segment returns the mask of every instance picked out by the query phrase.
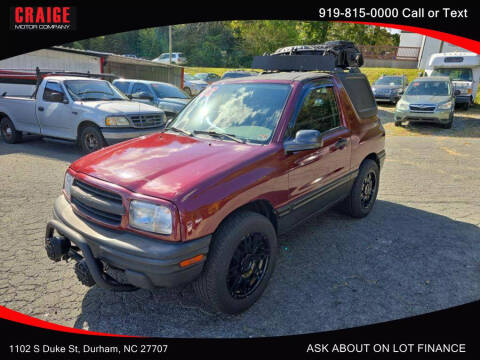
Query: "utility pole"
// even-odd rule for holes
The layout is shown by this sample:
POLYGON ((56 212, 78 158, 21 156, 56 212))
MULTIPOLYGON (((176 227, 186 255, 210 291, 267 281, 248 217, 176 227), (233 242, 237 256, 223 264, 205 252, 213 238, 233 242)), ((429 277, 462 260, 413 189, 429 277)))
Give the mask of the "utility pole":
POLYGON ((170 24, 169 27, 169 63, 172 64, 172 28, 170 24))

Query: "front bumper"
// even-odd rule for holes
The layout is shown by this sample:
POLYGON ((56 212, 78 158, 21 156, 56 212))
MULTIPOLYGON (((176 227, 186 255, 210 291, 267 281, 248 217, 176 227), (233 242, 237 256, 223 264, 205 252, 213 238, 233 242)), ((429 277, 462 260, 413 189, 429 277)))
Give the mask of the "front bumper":
POLYGON ((165 126, 159 126, 161 127, 147 128, 103 128, 101 129, 103 136, 105 140, 109 145, 126 140, 141 136, 146 135, 152 134, 161 131, 165 126))
POLYGON ((402 122, 406 121, 413 122, 429 122, 442 124, 450 122, 452 110, 446 110, 430 112, 422 112, 402 111, 396 110, 394 116, 395 122, 402 122))
POLYGON ((394 103, 398 101, 401 97, 401 95, 383 95, 375 94, 374 96, 376 101, 379 102, 390 102, 394 103))
POLYGON ((66 199, 62 195, 56 199, 54 206, 54 220, 49 221, 47 228, 47 237, 53 235, 54 229, 81 250, 81 254, 85 259, 90 272, 98 286, 112 290, 124 290, 121 285, 108 281, 108 276, 104 273, 102 264, 122 272, 127 283, 135 287, 150 289, 161 287, 173 287, 193 280, 201 274, 211 240, 211 235, 202 238, 186 242, 168 242, 128 232, 121 232, 103 227, 86 221, 75 214, 66 199), (183 268, 178 264, 182 261, 201 254, 205 255, 202 261, 183 268))

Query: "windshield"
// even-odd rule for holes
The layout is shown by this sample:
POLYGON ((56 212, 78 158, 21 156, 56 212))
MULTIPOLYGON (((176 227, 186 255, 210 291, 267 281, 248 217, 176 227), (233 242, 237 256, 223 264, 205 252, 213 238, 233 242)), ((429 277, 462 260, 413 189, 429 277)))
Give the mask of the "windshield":
POLYGON ((468 68, 438 68, 440 69, 436 69, 432 72, 432 76, 449 76, 452 81, 467 81, 471 82, 473 79, 472 70, 468 68))
POLYGON ((203 92, 180 113, 170 126, 191 133, 202 131, 230 134, 239 139, 255 143, 264 144, 268 143, 275 129, 290 91, 290 85, 284 84, 247 83, 240 84, 233 84, 213 85, 203 92))
POLYGON ((188 81, 191 81, 196 80, 195 77, 189 74, 184 74, 184 79, 188 81))
POLYGON ((75 100, 85 101, 106 100, 128 100, 128 98, 123 95, 108 82, 107 81, 87 80, 68 80, 64 82, 66 88, 71 96, 75 100))
POLYGON ((408 95, 420 95, 441 96, 450 96, 450 88, 448 82, 444 81, 415 81, 410 84, 405 94, 408 95))
POLYGON ((378 79, 375 83, 375 85, 402 85, 402 79, 401 77, 385 76, 387 77, 382 77, 378 79))
POLYGON ((151 86, 153 89, 156 95, 160 98, 176 98, 187 99, 189 98, 183 91, 172 85, 164 84, 158 84, 152 83, 151 86))

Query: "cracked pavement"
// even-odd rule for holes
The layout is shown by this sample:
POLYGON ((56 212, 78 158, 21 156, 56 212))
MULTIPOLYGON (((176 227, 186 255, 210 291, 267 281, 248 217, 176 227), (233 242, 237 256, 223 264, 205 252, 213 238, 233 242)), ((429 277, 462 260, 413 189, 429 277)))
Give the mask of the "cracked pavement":
POLYGON ((81 155, 74 146, 45 141, 34 137, 21 144, 11 145, 0 142, 0 304, 14 310, 62 325, 104 332, 135 335, 173 337, 246 337, 296 334, 345 328, 402 318, 451 307, 480 299, 480 136, 480 113, 457 112, 453 130, 445 130, 438 127, 417 125, 395 130, 391 123, 393 107, 382 106, 379 113, 387 130, 387 159, 382 173, 378 200, 370 216, 360 220, 352 219, 332 209, 311 219, 280 239, 281 249, 278 264, 270 283, 261 299, 248 312, 235 316, 209 313, 201 307, 190 285, 176 289, 142 290, 130 293, 113 293, 96 287, 86 288, 78 282, 73 271, 73 263, 52 263, 46 256, 43 243, 46 222, 51 218, 53 201, 61 191, 65 169, 81 155))

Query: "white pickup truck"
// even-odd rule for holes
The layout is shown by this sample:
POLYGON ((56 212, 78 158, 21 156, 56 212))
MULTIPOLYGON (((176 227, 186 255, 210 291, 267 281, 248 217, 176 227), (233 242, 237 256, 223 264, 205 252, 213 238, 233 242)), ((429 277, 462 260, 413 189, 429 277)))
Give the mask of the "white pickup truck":
POLYGON ((164 128, 166 123, 166 117, 164 112, 156 107, 141 103, 131 101, 107 81, 93 78, 72 76, 45 76, 31 97, 10 96, 6 94, 0 94, 0 132, 3 140, 9 143, 15 143, 21 141, 23 133, 38 134, 46 137, 76 141, 84 153, 90 153, 110 144, 158 131, 164 128))

